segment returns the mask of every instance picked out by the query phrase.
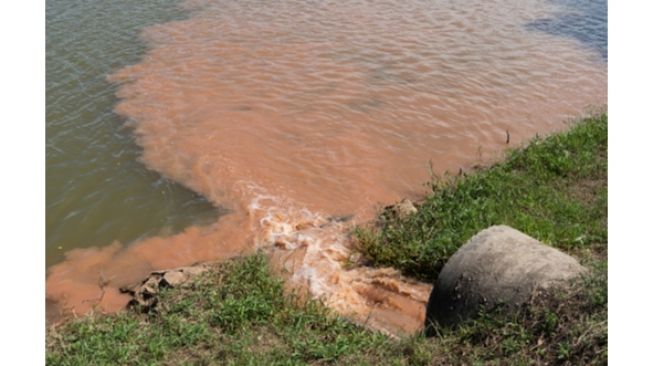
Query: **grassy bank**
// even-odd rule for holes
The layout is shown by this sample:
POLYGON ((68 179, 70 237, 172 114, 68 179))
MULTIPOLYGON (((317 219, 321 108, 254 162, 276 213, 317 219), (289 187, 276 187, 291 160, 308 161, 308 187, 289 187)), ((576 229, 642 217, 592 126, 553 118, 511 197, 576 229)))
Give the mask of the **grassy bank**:
POLYGON ((481 314, 479 318, 455 328, 441 328, 436 338, 417 336, 396 340, 358 327, 332 314, 317 301, 301 302, 283 293, 281 283, 271 275, 265 257, 255 256, 231 261, 201 276, 188 286, 168 290, 162 293, 157 313, 143 314, 133 311, 111 316, 90 316, 47 331, 47 362, 52 365, 175 364, 293 365, 308 364, 376 365, 511 364, 606 364, 607 353, 607 115, 583 121, 566 133, 534 141, 527 148, 510 153, 506 161, 472 174, 432 181, 433 192, 419 205, 417 213, 402 219, 381 214, 377 223, 357 230, 361 251, 371 265, 392 265, 408 275, 433 281, 447 258, 474 233, 493 224, 507 224, 577 256, 593 271, 579 282, 571 293, 542 298, 517 312, 481 314))
POLYGON ((211 365, 428 365, 549 364, 605 364, 607 339, 606 278, 604 268, 582 281, 575 292, 558 299, 548 299, 511 314, 485 314, 480 318, 453 329, 440 329, 440 334, 434 338, 416 336, 398 340, 358 327, 332 314, 318 302, 301 303, 283 293, 280 281, 270 275, 265 258, 260 255, 236 260, 201 276, 188 286, 163 292, 156 314, 142 314, 132 311, 110 316, 89 316, 47 331, 47 365, 211 365))
POLYGON ((434 178, 431 183, 432 192, 420 205, 417 213, 403 219, 382 215, 373 227, 359 229, 357 233, 361 251, 373 265, 392 266, 401 270, 407 275, 433 281, 448 258, 465 242, 480 230, 496 224, 507 224, 546 243, 564 250, 578 252, 587 249, 600 255, 607 247, 607 114, 576 124, 570 131, 543 139, 536 138, 526 148, 510 152, 504 161, 484 170, 451 177, 434 178))
POLYGON ((264 256, 253 256, 230 262, 200 277, 189 286, 163 292, 157 314, 146 315, 130 312, 118 315, 91 317, 70 323, 48 334, 48 363, 55 365, 174 364, 216 364, 251 365, 325 363, 337 360, 357 363, 361 360, 380 360, 393 355, 401 355, 400 347, 379 334, 366 331, 328 313, 327 309, 318 302, 310 301, 303 303, 283 294, 281 282, 270 274, 264 256))

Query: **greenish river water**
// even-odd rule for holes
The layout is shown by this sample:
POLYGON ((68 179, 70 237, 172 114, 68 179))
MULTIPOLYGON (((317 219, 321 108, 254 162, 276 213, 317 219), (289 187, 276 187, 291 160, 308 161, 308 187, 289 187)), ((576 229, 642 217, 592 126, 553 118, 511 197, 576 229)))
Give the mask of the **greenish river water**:
POLYGON ((152 24, 183 18, 185 14, 176 1, 154 0, 131 1, 69 0, 48 0, 46 6, 46 114, 46 264, 49 266, 60 261, 67 250, 74 248, 106 245, 116 240, 127 243, 146 236, 174 233, 193 223, 211 222, 220 213, 202 197, 162 177, 139 162, 140 150, 134 141, 131 129, 124 126, 126 119, 114 113, 116 87, 107 82, 106 76, 123 67, 138 62, 145 50, 145 44, 139 37, 140 30, 152 24))

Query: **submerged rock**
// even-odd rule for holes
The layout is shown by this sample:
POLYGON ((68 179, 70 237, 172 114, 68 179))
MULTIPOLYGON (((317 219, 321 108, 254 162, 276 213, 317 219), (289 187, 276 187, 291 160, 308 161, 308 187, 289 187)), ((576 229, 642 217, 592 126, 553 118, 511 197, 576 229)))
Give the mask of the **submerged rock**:
POLYGON ((473 237, 454 254, 444 266, 431 293, 427 307, 426 324, 427 335, 433 332, 433 324, 451 325, 477 314, 481 307, 490 310, 498 305, 509 306, 517 306, 529 301, 534 295, 558 288, 580 275, 586 270, 573 258, 556 249, 543 244, 531 237, 510 227, 501 225, 491 227, 480 232, 473 237))

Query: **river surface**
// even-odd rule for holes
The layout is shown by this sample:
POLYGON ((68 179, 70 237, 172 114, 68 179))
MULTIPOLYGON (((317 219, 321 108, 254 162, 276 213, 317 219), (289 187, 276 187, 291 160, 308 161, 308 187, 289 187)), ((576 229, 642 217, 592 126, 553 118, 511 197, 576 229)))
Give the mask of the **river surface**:
POLYGON ((566 129, 570 120, 607 105, 607 6, 605 1, 275 1, 93 1, 49 0, 47 4, 47 296, 49 317, 61 312, 114 311, 123 307, 128 299, 118 288, 132 284, 153 270, 233 257, 261 249, 269 253, 274 267, 291 286, 304 289, 342 314, 381 330, 410 332, 419 328, 430 286, 407 280, 390 269, 344 268, 352 249, 347 233, 351 225, 371 219, 379 208, 405 197, 419 197, 432 172, 454 171, 498 158, 505 148, 517 146, 536 135, 566 129))

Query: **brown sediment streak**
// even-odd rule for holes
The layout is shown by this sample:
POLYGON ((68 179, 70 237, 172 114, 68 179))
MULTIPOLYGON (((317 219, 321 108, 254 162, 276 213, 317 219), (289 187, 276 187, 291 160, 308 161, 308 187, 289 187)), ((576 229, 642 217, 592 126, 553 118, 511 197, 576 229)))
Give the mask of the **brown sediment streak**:
POLYGON ((125 248, 118 243, 99 248, 75 249, 68 252, 64 261, 49 268, 46 286, 47 298, 52 302, 49 307, 48 317, 55 320, 62 311, 82 314, 92 310, 103 312, 113 312, 124 308, 130 298, 120 292, 120 288, 135 284, 144 278, 153 270, 177 267, 181 264, 189 265, 207 261, 247 254, 252 248, 241 243, 241 234, 237 240, 232 240, 233 227, 242 227, 243 223, 237 222, 238 216, 230 216, 225 220, 206 227, 190 227, 180 234, 167 237, 154 237, 143 240, 125 248))
POLYGON ((550 14, 556 9, 537 1, 474 1, 463 4, 408 2, 340 2, 263 4, 244 1, 188 1, 193 17, 148 28, 143 35, 151 47, 140 63, 121 70, 109 78, 120 85, 117 112, 128 118, 143 152, 142 161, 150 168, 206 196, 213 204, 229 207, 233 212, 208 227, 192 227, 175 236, 149 238, 124 248, 117 244, 102 248, 72 250, 63 262, 51 267, 47 282, 47 299, 80 313, 93 308, 109 312, 123 307, 127 299, 117 289, 141 279, 150 270, 228 258, 264 247, 289 283, 301 287, 341 313, 378 329, 409 332, 420 329, 430 286, 407 280, 391 269, 343 268, 353 249, 346 233, 353 223, 369 220, 381 205, 423 192, 418 188, 429 178, 429 161, 436 172, 452 171, 495 155, 506 147, 506 130, 512 147, 537 134, 563 129, 565 120, 606 104, 606 66, 599 58, 573 40, 525 30, 524 23, 550 14), (353 220, 343 223, 329 217, 352 214, 353 220))

